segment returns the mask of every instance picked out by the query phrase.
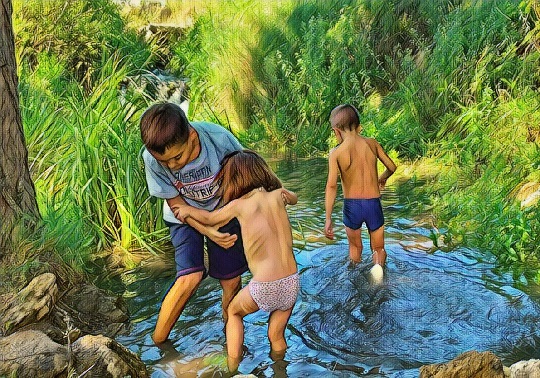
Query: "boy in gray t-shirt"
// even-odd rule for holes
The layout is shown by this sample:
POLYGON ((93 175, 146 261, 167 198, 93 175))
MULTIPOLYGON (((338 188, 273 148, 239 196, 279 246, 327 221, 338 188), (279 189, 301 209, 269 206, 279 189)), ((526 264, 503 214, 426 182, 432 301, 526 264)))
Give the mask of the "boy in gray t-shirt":
POLYGON ((223 291, 222 306, 224 319, 226 320, 226 309, 229 303, 241 286, 240 275, 247 270, 247 263, 244 255, 239 224, 235 219, 218 230, 206 227, 190 218, 183 223, 175 217, 171 210, 174 205, 184 204, 212 211, 217 205, 220 199, 215 195, 220 184, 213 180, 220 169, 220 162, 224 156, 231 152, 244 149, 231 133, 220 126, 206 122, 196 122, 190 123, 180 107, 171 103, 159 103, 148 108, 141 118, 140 125, 141 137, 146 148, 143 153, 147 183, 150 195, 164 199, 163 210, 164 220, 170 230, 172 244, 175 249, 176 279, 163 300, 152 339, 157 345, 166 341, 172 328, 201 281, 207 274, 220 280, 223 291), (204 264, 204 236, 207 236, 207 247, 209 259, 209 268, 207 273, 204 264))

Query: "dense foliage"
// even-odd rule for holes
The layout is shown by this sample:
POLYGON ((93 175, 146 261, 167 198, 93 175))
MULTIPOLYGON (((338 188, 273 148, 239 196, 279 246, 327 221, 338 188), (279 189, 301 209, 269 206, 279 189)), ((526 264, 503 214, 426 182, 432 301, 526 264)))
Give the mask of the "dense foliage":
POLYGON ((134 92, 121 97, 118 90, 125 78, 163 66, 177 76, 190 78, 190 119, 210 119, 232 128, 246 146, 304 156, 322 156, 333 143, 327 119, 331 108, 342 102, 351 102, 362 109, 364 129, 402 161, 420 161, 414 174, 428 179, 428 184, 419 189, 431 193, 435 220, 434 241, 444 240, 447 247, 459 244, 478 246, 497 254, 501 263, 517 266, 539 260, 540 224, 537 205, 522 208, 515 196, 525 184, 540 182, 540 112, 539 9, 534 0, 433 0, 255 1, 170 2, 167 13, 155 8, 122 9, 107 0, 91 1, 34 0, 14 2, 15 33, 20 65, 21 102, 33 173, 45 228, 67 260, 83 266, 100 250, 116 248, 127 256, 137 247, 156 249, 165 235, 158 210, 147 198, 139 154, 141 146, 137 129, 138 116, 151 99, 134 92), (179 20, 191 19, 180 38, 146 40, 136 32, 143 22, 179 20))

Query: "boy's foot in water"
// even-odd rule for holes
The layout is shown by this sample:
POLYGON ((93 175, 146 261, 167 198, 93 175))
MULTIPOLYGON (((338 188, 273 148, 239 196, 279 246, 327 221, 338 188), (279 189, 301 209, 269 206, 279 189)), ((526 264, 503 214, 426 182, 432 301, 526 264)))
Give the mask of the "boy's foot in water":
POLYGON ((384 275, 383 269, 380 264, 375 264, 370 270, 371 277, 373 278, 374 283, 378 283, 382 282, 384 275))

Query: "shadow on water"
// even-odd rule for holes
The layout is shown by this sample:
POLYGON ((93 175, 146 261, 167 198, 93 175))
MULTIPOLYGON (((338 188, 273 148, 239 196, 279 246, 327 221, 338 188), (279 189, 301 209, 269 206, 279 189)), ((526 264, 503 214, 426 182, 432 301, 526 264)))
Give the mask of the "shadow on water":
MULTIPOLYGON (((400 185, 421 185, 421 183, 405 183, 387 190, 382 197, 385 214, 388 262, 383 283, 370 283, 369 273, 371 258, 367 252, 369 243, 364 234, 364 261, 354 267, 349 263, 346 239, 341 222, 341 202, 337 201, 334 217, 336 225, 336 241, 330 243, 320 235, 324 220, 324 190, 326 162, 323 158, 302 162, 271 162, 272 167, 288 188, 299 193, 299 204, 288 208, 295 238, 294 247, 300 271, 302 289, 286 333, 289 347, 284 359, 275 361, 270 357, 266 331, 266 317, 260 312, 245 317, 245 344, 248 350, 239 370, 244 374, 252 373, 258 377, 350 377, 359 376, 382 377, 417 377, 419 367, 425 364, 445 362, 468 350, 493 351, 507 366, 521 359, 540 358, 540 331, 537 326, 540 321, 540 308, 537 295, 528 295, 523 285, 516 285, 512 276, 497 272, 494 261, 487 252, 461 248, 448 253, 437 250, 430 240, 430 221, 410 209, 423 208, 425 201, 407 196, 413 190, 400 185)), ((171 265, 158 271, 145 267, 124 277, 128 290, 125 295, 132 315, 133 327, 130 335, 119 338, 120 342, 139 354, 152 372, 152 377, 226 377, 225 340, 221 316, 219 283, 212 279, 205 279, 172 331, 168 348, 160 349, 153 345, 151 338, 161 300, 172 281, 175 273, 171 265)), ((243 279, 244 285, 250 279, 247 274, 243 279)))

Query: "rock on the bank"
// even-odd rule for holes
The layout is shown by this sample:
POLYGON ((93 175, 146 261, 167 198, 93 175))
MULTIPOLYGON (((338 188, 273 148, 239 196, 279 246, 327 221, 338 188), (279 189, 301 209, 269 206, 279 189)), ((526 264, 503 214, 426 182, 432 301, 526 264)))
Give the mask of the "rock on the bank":
POLYGON ((114 340, 110 338, 100 335, 97 336, 87 335, 76 341, 73 345, 73 353, 77 361, 75 369, 79 375, 88 378, 118 377, 145 378, 149 376, 145 366, 135 354, 114 340))
POLYGON ((482 378, 505 378, 503 363, 497 356, 490 352, 483 352, 471 351, 462 354, 451 361, 447 363, 433 364, 420 367, 420 378, 463 378, 467 377, 482 378))
POLYGON ((86 378, 122 378, 128 376, 132 378, 145 378, 149 377, 146 367, 138 356, 111 338, 126 328, 129 318, 126 307, 120 297, 108 293, 88 284, 83 284, 66 292, 59 298, 56 276, 51 273, 45 273, 35 278, 14 297, 4 303, 0 303, 0 335, 5 337, 0 337, 0 376, 15 376, 19 378, 41 378, 70 376, 75 373, 86 378))
POLYGON ((45 273, 33 279, 25 288, 20 291, 15 299, 8 304, 1 317, 4 322, 2 329, 3 335, 9 335, 15 330, 29 324, 39 321, 49 314, 50 310, 54 306, 58 293, 55 274, 49 273, 45 273))
POLYGON ((0 372, 0 376, 10 376, 14 373, 16 377, 23 378, 31 378, 38 377, 43 378, 56 377, 67 371, 68 363, 68 348, 54 342, 42 332, 38 331, 30 330, 15 333, 6 337, 0 338, 0 372))
POLYGON ((536 359, 530 359, 532 360, 518 362, 510 366, 509 371, 510 369, 510 378, 540 378, 540 360, 536 359))

